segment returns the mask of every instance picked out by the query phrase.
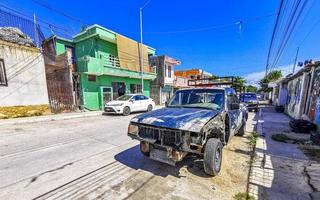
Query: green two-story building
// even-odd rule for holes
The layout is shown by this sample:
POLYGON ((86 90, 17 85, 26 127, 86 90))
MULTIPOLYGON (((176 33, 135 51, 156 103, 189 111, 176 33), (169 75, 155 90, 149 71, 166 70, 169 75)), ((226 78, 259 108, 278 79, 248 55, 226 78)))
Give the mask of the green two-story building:
MULTIPOLYGON (((76 70, 79 77, 79 88, 80 104, 85 108, 91 110, 98 110, 103 109, 105 103, 127 93, 139 93, 143 92, 145 95, 150 96, 150 81, 156 78, 156 72, 153 67, 149 67, 149 57, 155 55, 155 49, 137 42, 98 25, 92 25, 73 37, 72 41, 76 59, 76 70), (142 89, 142 79, 143 81, 143 91, 142 89), (141 71, 143 65, 143 74, 141 71)), ((60 51, 62 42, 55 46, 60 51)))

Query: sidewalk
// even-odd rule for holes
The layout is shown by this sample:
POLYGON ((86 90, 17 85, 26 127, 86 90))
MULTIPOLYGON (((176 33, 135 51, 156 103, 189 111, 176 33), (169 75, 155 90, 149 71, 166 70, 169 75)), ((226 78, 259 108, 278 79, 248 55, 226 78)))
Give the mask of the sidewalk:
MULTIPOLYGON (((10 125, 21 124, 38 122, 49 121, 64 120, 69 119, 80 118, 85 117, 98 116, 103 114, 103 111, 99 111, 101 110, 97 111, 84 111, 68 113, 64 113, 48 115, 41 116, 27 117, 22 118, 6 119, 1 119, 0 122, 0 126, 3 125, 10 125)), ((154 110, 159 109, 165 107, 157 104, 154 109, 154 110)))
POLYGON ((286 115, 280 113, 276 113, 273 108, 261 108, 260 118, 257 129, 260 136, 257 141, 254 160, 252 164, 249 182, 249 194, 253 196, 257 199, 270 200, 280 200, 284 199, 289 200, 299 200, 316 199, 320 188, 314 188, 309 179, 308 170, 313 162, 308 159, 298 147, 298 145, 278 142, 272 140, 271 136, 274 134, 286 132, 291 132, 288 124, 290 120, 286 115))
POLYGON ((37 122, 50 121, 62 120, 69 119, 79 118, 84 117, 97 116, 102 115, 103 112, 101 111, 90 111, 86 112, 79 112, 65 113, 48 115, 40 116, 28 117, 20 118, 8 119, 4 119, 0 120, 0 126, 3 125, 10 125, 21 124, 37 122))

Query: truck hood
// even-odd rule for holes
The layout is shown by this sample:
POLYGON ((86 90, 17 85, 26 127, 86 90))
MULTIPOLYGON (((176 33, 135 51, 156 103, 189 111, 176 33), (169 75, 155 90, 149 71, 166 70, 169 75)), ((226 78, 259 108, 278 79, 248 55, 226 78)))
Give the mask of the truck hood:
POLYGON ((216 116, 220 111, 213 110, 193 108, 163 108, 154 111, 145 113, 137 116, 132 119, 131 122, 160 127, 165 128, 184 130, 194 132, 200 132, 201 128, 212 118, 216 116))

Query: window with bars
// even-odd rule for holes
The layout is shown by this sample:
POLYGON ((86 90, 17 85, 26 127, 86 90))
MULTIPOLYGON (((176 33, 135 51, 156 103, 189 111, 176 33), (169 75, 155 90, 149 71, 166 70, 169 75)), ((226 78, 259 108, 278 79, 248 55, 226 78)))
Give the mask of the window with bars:
POLYGON ((0 59, 0 86, 8 86, 8 84, 6 74, 4 60, 2 59, 0 59))
POLYGON ((112 66, 115 67, 120 67, 119 62, 119 61, 118 57, 117 57, 113 55, 109 54, 109 60, 112 66))
POLYGON ((168 66, 168 77, 171 78, 171 73, 172 75, 171 68, 172 68, 169 64, 168 66))
POLYGON ((141 93, 142 93, 142 88, 141 84, 130 84, 130 91, 132 94, 141 93))

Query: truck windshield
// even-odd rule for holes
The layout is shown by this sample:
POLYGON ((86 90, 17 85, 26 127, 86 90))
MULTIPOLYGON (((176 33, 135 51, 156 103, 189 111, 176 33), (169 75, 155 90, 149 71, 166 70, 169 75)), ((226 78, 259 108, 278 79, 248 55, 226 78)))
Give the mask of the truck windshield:
POLYGON ((223 108, 224 104, 224 94, 223 90, 211 89, 194 89, 190 90, 185 90, 177 91, 173 97, 170 101, 168 105, 168 107, 179 107, 198 108, 211 109, 220 110, 223 108))

